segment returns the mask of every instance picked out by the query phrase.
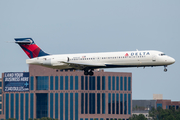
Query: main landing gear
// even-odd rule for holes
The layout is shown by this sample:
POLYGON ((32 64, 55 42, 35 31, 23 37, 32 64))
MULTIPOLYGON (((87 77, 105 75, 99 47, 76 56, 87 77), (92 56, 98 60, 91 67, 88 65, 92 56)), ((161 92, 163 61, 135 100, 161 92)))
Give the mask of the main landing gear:
POLYGON ((164 68, 164 72, 167 72, 167 67, 166 69, 167 65, 165 65, 164 68))
POLYGON ((94 73, 92 69, 90 70, 84 70, 84 75, 88 75, 93 76, 94 74, 94 73))

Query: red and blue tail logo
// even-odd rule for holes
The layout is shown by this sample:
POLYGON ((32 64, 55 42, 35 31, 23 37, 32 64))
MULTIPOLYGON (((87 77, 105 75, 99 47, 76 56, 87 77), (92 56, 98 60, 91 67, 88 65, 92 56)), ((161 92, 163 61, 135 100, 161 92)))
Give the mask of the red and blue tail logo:
POLYGON ((15 38, 16 43, 15 41, 15 43, 19 44, 20 46, 28 56, 29 58, 33 58, 38 57, 49 55, 49 54, 46 53, 39 48, 34 42, 32 38, 15 38))

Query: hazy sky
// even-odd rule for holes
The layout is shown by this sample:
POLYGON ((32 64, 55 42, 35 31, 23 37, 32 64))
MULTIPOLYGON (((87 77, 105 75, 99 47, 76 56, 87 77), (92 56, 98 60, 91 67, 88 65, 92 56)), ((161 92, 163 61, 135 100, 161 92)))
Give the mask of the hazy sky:
POLYGON ((101 52, 125 51, 142 50, 157 50, 162 51, 176 60, 175 64, 168 66, 168 72, 164 73, 164 67, 142 68, 129 68, 109 69, 105 69, 105 71, 127 72, 132 72, 133 77, 132 80, 132 93, 133 99, 152 99, 154 94, 163 94, 163 98, 166 99, 176 100, 180 101, 180 97, 179 93, 180 89, 180 77, 179 73, 180 61, 180 13, 180 0, 152 0, 148 1, 142 0, 137 0, 133 1, 127 0, 68 0, 60 1, 62 0, 30 0, 32 1, 17 0, 13 1, 1 0, 0 3, 0 67, 0 73, 7 72, 17 72, 28 71, 28 65, 25 63, 28 58, 18 45, 11 43, 6 43, 6 41, 14 41, 14 38, 21 37, 32 37, 36 44, 48 53, 57 54, 101 52))

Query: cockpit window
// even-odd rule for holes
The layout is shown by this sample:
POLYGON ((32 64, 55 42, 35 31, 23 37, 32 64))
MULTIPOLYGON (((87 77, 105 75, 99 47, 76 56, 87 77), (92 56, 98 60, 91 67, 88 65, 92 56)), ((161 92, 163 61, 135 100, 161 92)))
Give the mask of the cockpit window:
POLYGON ((163 56, 167 54, 162 53, 160 54, 159 55, 159 56, 163 56))

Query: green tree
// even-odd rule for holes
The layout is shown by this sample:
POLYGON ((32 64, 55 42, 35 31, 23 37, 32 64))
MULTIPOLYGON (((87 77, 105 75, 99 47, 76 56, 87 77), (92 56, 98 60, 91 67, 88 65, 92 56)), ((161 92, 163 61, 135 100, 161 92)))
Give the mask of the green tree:
POLYGON ((143 114, 139 114, 139 115, 134 114, 128 119, 131 120, 148 120, 143 114))

